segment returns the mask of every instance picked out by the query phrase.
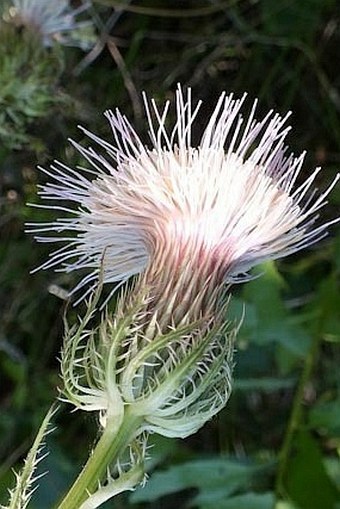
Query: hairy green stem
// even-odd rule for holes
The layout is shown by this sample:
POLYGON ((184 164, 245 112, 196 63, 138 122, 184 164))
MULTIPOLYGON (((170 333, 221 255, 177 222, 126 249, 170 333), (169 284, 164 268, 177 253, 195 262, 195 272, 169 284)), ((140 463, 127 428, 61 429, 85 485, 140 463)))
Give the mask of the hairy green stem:
POLYGON ((141 423, 141 418, 131 415, 127 410, 122 423, 118 431, 113 417, 108 419, 106 426, 101 436, 83 469, 63 500, 58 506, 58 509, 79 509, 82 503, 94 492, 98 489, 99 483, 105 476, 108 468, 118 460, 121 455, 129 445, 134 437, 141 423))
POLYGON ((296 432, 299 428, 303 419, 303 404, 305 388, 312 375, 313 370, 319 349, 320 339, 320 334, 316 333, 313 339, 308 353, 307 354, 294 398, 290 417, 282 447, 280 452, 277 476, 276 481, 276 493, 281 496, 285 494, 285 477, 292 449, 293 441, 296 432))

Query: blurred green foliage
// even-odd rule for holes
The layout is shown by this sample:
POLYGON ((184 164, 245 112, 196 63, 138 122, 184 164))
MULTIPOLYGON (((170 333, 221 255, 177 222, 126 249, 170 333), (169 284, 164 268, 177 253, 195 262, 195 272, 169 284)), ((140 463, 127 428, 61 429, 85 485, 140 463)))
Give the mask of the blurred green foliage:
POLYGON ((34 143, 34 139, 30 130, 31 125, 35 120, 50 115, 61 100, 61 96, 58 92, 57 82, 61 69, 62 62, 56 51, 48 50, 43 47, 37 33, 23 29, 19 32, 19 28, 3 22, 0 27, 0 135, 3 146, 9 149, 18 149, 34 143))
MULTIPOLYGON (((0 27, 0 204, 1 208, 0 281, 0 435, 0 501, 5 502, 7 487, 14 483, 11 468, 18 469, 51 402, 56 398, 59 381, 57 356, 61 347, 63 302, 49 293, 49 289, 70 288, 77 278, 50 272, 28 273, 48 255, 48 249, 24 234, 24 223, 53 217, 50 212, 28 208, 26 202, 37 202, 36 186, 45 177, 35 169, 36 163, 46 164, 55 157, 76 165, 80 159, 66 143, 67 136, 82 140, 75 127, 78 121, 107 138, 110 134, 101 111, 118 106, 131 118, 146 137, 139 91, 144 90, 157 99, 171 98, 177 82, 193 86, 193 96, 203 98, 206 115, 222 89, 259 97, 260 114, 272 107, 282 113, 292 108, 293 133, 288 140, 294 151, 309 150, 304 176, 321 163, 320 189, 326 186, 340 165, 340 79, 338 70, 340 39, 340 21, 337 0, 222 0, 134 1, 96 0, 90 11, 99 34, 94 49, 85 54, 79 49, 58 46, 43 48, 37 36, 1 23, 0 27)), ((146 487, 107 503, 104 507, 152 509, 169 507, 211 509, 340 509, 340 280, 340 230, 334 226, 329 237, 317 246, 281 262, 260 268, 264 275, 247 284, 234 287, 230 314, 240 318, 245 305, 245 316, 237 346, 234 393, 225 411, 189 440, 176 442, 154 437, 149 468, 152 474, 146 487)), ((49 440, 51 454, 40 467, 49 471, 31 505, 32 509, 49 508, 78 470, 96 436, 96 422, 62 407, 56 418, 57 429, 49 440)), ((340 189, 338 185, 322 215, 325 220, 339 215, 340 189)))

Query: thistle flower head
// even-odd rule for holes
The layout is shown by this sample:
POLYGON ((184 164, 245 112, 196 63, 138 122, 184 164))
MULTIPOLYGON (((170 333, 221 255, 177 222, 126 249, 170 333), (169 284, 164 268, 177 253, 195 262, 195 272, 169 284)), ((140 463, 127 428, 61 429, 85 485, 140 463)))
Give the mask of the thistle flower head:
POLYGON ((158 306, 150 306, 152 295, 144 284, 140 284, 130 293, 125 293, 119 300, 115 317, 103 312, 98 328, 89 329, 88 325, 95 312, 99 294, 98 289, 89 301, 86 315, 71 328, 67 327, 61 361, 63 384, 62 399, 85 411, 99 411, 101 424, 105 428, 108 420, 113 421, 115 428, 119 429, 127 413, 140 421, 136 434, 154 432, 170 437, 185 437, 195 432, 226 405, 231 392, 233 345, 238 329, 224 319, 227 304, 222 305, 214 315, 194 321, 191 312, 176 325, 169 317, 161 322, 158 306))
POLYGON ((173 287, 181 288, 176 298, 185 298, 186 291, 200 280, 215 283, 232 282, 246 276, 249 269, 265 260, 283 257, 314 243, 325 235, 328 224, 314 226, 320 209, 325 205, 327 196, 340 176, 318 197, 310 190, 320 168, 316 169, 302 184, 295 185, 305 156, 289 155, 283 142, 290 128, 285 126, 287 115, 283 118, 271 111, 260 121, 255 119, 256 101, 246 119, 240 114, 245 98, 237 99, 222 93, 196 146, 192 145, 192 133, 198 118, 200 102, 193 108, 190 88, 186 96, 179 86, 176 95, 176 119, 173 128, 166 127, 170 103, 166 102, 163 109, 158 108, 154 100, 144 99, 151 146, 145 145, 119 110, 105 112, 113 133, 113 143, 106 142, 85 129, 82 130, 101 150, 74 145, 92 166, 91 170, 74 170, 58 162, 45 172, 51 180, 40 188, 40 195, 45 199, 73 203, 75 208, 58 205, 49 206, 72 215, 45 225, 35 225, 33 231, 51 234, 37 239, 46 242, 63 241, 64 247, 54 252, 42 268, 56 267, 67 272, 79 269, 89 269, 87 276, 77 285, 76 290, 97 279, 102 259, 104 266, 104 282, 120 282, 147 269, 148 283, 157 282, 158 294, 174 295, 173 287))
POLYGON ((289 128, 284 127, 286 119, 270 112, 261 122, 255 119, 255 102, 245 122, 240 113, 246 96, 238 100, 222 93, 196 147, 192 143, 192 133, 199 114, 200 102, 193 108, 190 89, 186 97, 179 87, 176 94, 176 120, 173 129, 166 128, 169 103, 161 110, 144 96, 151 146, 145 146, 126 118, 118 111, 105 113, 113 130, 114 144, 109 143, 84 130, 102 151, 73 144, 93 167, 89 170, 74 170, 57 162, 46 173, 51 181, 40 188, 41 197, 61 204, 50 207, 70 214, 52 223, 33 227, 35 231, 49 234, 37 239, 48 242, 63 241, 65 246, 54 252, 42 268, 58 266, 60 270, 91 269, 73 291, 97 282, 100 271, 103 282, 121 283, 139 273, 131 291, 119 299, 116 316, 103 315, 99 328, 88 330, 87 325, 95 310, 98 292, 91 298, 86 317, 67 332, 62 358, 63 396, 78 408, 89 411, 99 411, 103 427, 113 417, 116 426, 121 426, 127 413, 139 419, 138 433, 154 431, 167 436, 185 437, 196 431, 225 405, 230 395, 233 349, 237 327, 226 323, 225 285, 247 275, 247 270, 265 260, 282 257, 316 241, 324 235, 327 225, 314 226, 319 210, 326 202, 326 198, 339 176, 321 196, 307 196, 319 169, 298 186, 294 187, 304 156, 287 155, 284 140, 289 128), (64 206, 64 201, 74 203, 74 208, 64 206))
POLYGON ((92 22, 86 21, 81 22, 76 21, 76 17, 82 12, 87 9, 89 5, 88 1, 76 9, 72 7, 69 0, 60 0, 56 1, 46 0, 12 0, 12 5, 4 16, 6 20, 14 22, 17 26, 23 26, 39 34, 45 46, 50 46, 57 41, 62 44, 80 47, 87 50, 89 41, 79 33, 79 29, 90 26, 92 22))
MULTIPOLYGON (((245 97, 236 100, 231 96, 221 95, 197 145, 192 145, 192 131, 201 105, 192 106, 190 89, 186 97, 179 87, 176 94, 176 122, 171 130, 166 127, 169 103, 161 110, 144 96, 151 146, 145 146, 128 121, 119 111, 105 113, 113 130, 114 143, 110 144, 84 129, 86 134, 101 148, 101 152, 73 143, 93 168, 89 170, 74 170, 57 162, 46 173, 52 180, 40 188, 41 197, 61 203, 50 207, 71 214, 50 224, 32 227, 34 231, 51 234, 37 239, 49 242, 64 241, 66 246, 54 252, 42 268, 58 266, 62 270, 91 269, 74 291, 97 281, 120 283, 139 273, 132 287, 118 301, 116 314, 102 313, 99 326, 89 328, 101 292, 92 292, 85 317, 66 332, 61 364, 63 382, 62 398, 83 410, 99 412, 101 425, 115 437, 127 436, 130 441, 151 431, 170 437, 185 437, 195 432, 209 419, 225 406, 231 392, 233 345, 239 328, 226 322, 225 284, 245 275, 250 268, 265 260, 285 256, 315 242, 325 234, 327 224, 315 227, 318 211, 326 202, 326 197, 340 176, 319 196, 307 196, 319 169, 304 182, 294 188, 304 158, 287 155, 284 140, 289 128, 284 127, 286 119, 270 112, 261 122, 255 119, 255 103, 245 123, 240 113, 245 97), (66 207, 62 201, 74 203, 74 208, 66 207)), ((108 484, 90 497, 88 507, 107 496, 107 486, 114 488, 115 480, 108 479, 108 484)), ((140 465, 146 452, 144 447, 131 463, 137 467, 135 483, 141 479, 140 465)))

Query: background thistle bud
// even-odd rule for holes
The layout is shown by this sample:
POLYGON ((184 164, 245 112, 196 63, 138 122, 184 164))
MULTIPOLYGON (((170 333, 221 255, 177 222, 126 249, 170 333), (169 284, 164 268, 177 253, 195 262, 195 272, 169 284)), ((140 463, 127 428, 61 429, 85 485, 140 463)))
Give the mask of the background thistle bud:
POLYGON ((9 5, 4 11, 3 17, 8 22, 31 33, 35 33, 45 47, 49 47, 56 43, 60 43, 69 46, 77 46, 83 49, 88 49, 94 44, 95 40, 92 23, 90 20, 82 21, 76 21, 77 16, 87 9, 90 5, 90 1, 82 2, 78 8, 74 8, 69 0, 59 0, 55 3, 48 0, 12 0, 12 5, 9 5))
POLYGON ((42 46, 39 37, 32 31, 19 31, 14 25, 0 21, 0 102, 2 106, 0 113, 0 135, 3 146, 10 150, 20 148, 32 142, 33 137, 30 128, 34 121, 46 117, 54 107, 62 101, 62 97, 58 92, 58 80, 63 66, 57 53, 52 50, 48 50, 42 46))

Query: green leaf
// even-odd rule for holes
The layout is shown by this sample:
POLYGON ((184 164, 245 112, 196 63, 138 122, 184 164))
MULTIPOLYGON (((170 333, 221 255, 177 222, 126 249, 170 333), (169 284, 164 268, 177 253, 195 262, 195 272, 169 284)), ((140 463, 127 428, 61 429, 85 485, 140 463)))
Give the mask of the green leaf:
POLYGON ((324 459, 324 463, 327 473, 334 483, 339 491, 340 491, 340 462, 338 457, 329 457, 324 459))
MULTIPOLYGON (((303 358, 309 350, 311 339, 308 332, 302 327, 297 317, 290 313, 287 308, 282 297, 282 291, 285 284, 274 263, 270 262, 263 265, 261 269, 264 273, 261 277, 248 283, 245 288, 244 293, 245 299, 250 302, 253 307, 251 310, 251 322, 247 324, 248 328, 241 328, 241 334, 245 333, 248 337, 249 341, 261 346, 268 345, 274 342, 276 343, 288 352, 289 359, 285 357, 285 352, 278 351, 277 360, 279 366, 282 372, 287 372, 291 364, 294 360, 303 358)), ((246 305, 246 317, 247 315, 248 302, 246 305)))
POLYGON ((259 494, 250 492, 245 494, 229 498, 226 500, 221 500, 211 505, 202 504, 199 509, 273 509, 275 501, 274 493, 269 493, 259 494))
MULTIPOLYGON (((250 282, 244 287, 244 296, 246 300, 251 302, 256 307, 257 319, 257 325, 261 332, 276 326, 286 315, 285 308, 281 296, 281 291, 284 286, 284 282, 277 270, 273 262, 268 262, 260 267, 256 272, 262 276, 250 282)), ((261 342, 261 336, 256 339, 261 342)))
POLYGON ((300 431, 296 436, 294 442, 294 451, 288 464, 285 486, 290 499, 302 509, 335 509, 336 502, 340 502, 340 493, 336 488, 327 473, 323 462, 323 458, 316 442, 313 438, 311 434, 306 431, 300 431))
POLYGON ((275 509, 299 509, 298 507, 291 502, 290 501, 286 501, 280 500, 280 502, 279 500, 275 506, 275 509))
POLYGON ((261 465, 242 463, 228 459, 218 458, 216 459, 196 460, 173 466, 162 472, 154 472, 152 476, 145 487, 137 490, 130 496, 130 501, 135 503, 149 501, 153 501, 163 496, 190 488, 198 488, 199 494, 195 499, 196 502, 205 500, 218 493, 218 498, 224 498, 234 493, 242 487, 248 485, 253 475, 264 467, 261 465))
POLYGON ((309 423, 311 427, 318 428, 323 428, 327 429, 330 433, 340 435, 340 398, 333 401, 320 403, 312 408, 309 415, 309 423))
POLYGON ((234 390, 248 391, 251 390, 262 390, 260 391, 270 392, 293 387, 296 381, 294 378, 289 378, 283 379, 271 377, 264 377, 258 378, 254 377, 254 378, 235 379, 234 384, 234 390))
POLYGON ((323 315, 323 334, 326 339, 333 341, 340 341, 340 315, 339 311, 340 291, 337 279, 334 274, 328 277, 328 278, 321 282, 318 293, 318 297, 316 300, 315 304, 323 315))

